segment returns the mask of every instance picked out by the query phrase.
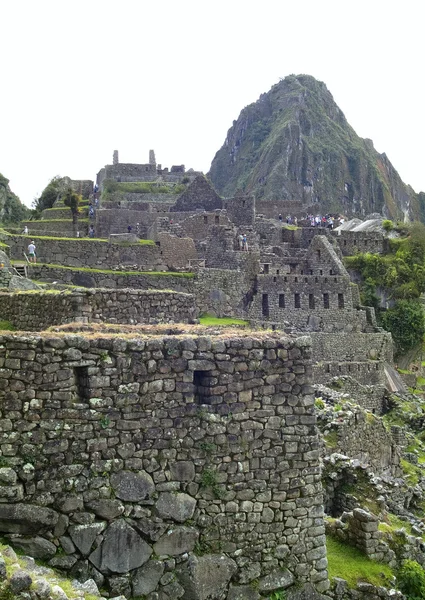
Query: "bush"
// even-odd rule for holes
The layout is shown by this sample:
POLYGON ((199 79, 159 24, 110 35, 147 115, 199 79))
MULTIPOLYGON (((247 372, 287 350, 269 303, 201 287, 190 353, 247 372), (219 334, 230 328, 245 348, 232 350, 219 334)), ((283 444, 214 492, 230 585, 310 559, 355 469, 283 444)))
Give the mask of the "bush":
POLYGON ((425 572, 421 566, 415 561, 409 560, 405 560, 399 572, 397 580, 401 591, 406 594, 409 600, 425 600, 425 572))
POLYGON ((425 331, 424 311, 422 305, 416 300, 399 300, 393 309, 389 309, 381 314, 381 321, 385 329, 391 332, 396 346, 396 353, 399 354, 408 350, 422 341, 425 331))
POLYGON ((394 225, 392 221, 390 220, 384 220, 382 223, 382 228, 383 226, 384 230, 388 232, 393 230, 394 229, 394 225))

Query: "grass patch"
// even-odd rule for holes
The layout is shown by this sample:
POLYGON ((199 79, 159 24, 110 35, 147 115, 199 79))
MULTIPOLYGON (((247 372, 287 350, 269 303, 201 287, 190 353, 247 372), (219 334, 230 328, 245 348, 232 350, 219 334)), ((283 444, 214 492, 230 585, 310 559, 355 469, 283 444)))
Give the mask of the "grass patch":
POLYGON ((340 577, 346 580, 351 588, 355 588, 358 582, 366 582, 376 586, 381 586, 392 580, 393 573, 389 566, 372 561, 357 549, 329 536, 327 538, 327 549, 329 578, 340 577))
POLYGON ((167 184, 155 182, 119 182, 112 180, 108 180, 104 182, 104 195, 116 192, 121 193, 137 193, 141 194, 145 193, 158 194, 181 194, 187 187, 183 184, 167 184))
POLYGON ((4 320, 0 320, 0 330, 3 331, 15 331, 16 329, 10 321, 4 320))
MULTIPOLYGON (((150 271, 119 271, 107 269, 94 269, 86 267, 72 267, 39 262, 34 266, 39 267, 40 266, 53 269, 70 270, 68 271, 89 273, 112 274, 118 276, 151 275, 157 277, 163 276, 168 277, 175 277, 191 279, 195 277, 193 272, 178 272, 166 271, 162 272, 150 271)), ((11 261, 13 265, 14 263, 21 264, 23 261, 11 261)))
MULTIPOLYGON (((14 234, 14 237, 19 237, 44 240, 75 241, 91 242, 95 242, 110 243, 109 239, 101 238, 92 238, 88 237, 84 238, 68 237, 42 236, 43 235, 32 235, 14 234)), ((146 240, 142 239, 135 242, 125 242, 124 246, 125 245, 135 246, 140 245, 147 245, 154 246, 155 242, 152 240, 146 240)), ((116 245, 122 245, 124 244, 116 243, 116 245)))
POLYGON ((338 434, 336 430, 331 430, 328 434, 324 436, 324 439, 326 447, 331 448, 336 448, 338 444, 338 434))
POLYGON ((412 485, 416 485, 419 481, 419 479, 422 474, 421 469, 402 458, 400 461, 400 465, 404 473, 406 479, 408 483, 412 485))
POLYGON ((295 225, 289 224, 287 224, 282 226, 282 229, 295 230, 301 229, 300 228, 300 227, 295 225))
POLYGON ((250 321, 245 320, 228 317, 215 317, 209 314, 204 314, 199 318, 200 324, 207 326, 229 326, 233 325, 244 326, 248 326, 250 321))
MULTIPOLYGON (((44 219, 28 221, 24 222, 30 225, 32 225, 40 223, 65 223, 72 224, 72 220, 71 218, 69 219, 44 219)), ((87 218, 83 218, 85 219, 78 218, 78 223, 84 222, 88 222, 90 220, 87 218)))

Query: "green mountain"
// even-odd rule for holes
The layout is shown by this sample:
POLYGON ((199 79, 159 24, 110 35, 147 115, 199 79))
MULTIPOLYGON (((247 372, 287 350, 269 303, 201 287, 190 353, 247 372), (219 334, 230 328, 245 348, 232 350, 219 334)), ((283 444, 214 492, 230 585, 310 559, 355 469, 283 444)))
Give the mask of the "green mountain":
POLYGON ((373 212, 380 212, 390 218, 403 220, 417 218, 425 221, 425 193, 416 194, 414 190, 403 182, 385 154, 380 154, 374 149, 372 141, 360 138, 348 123, 325 84, 307 75, 290 75, 275 85, 256 102, 244 108, 229 130, 224 144, 212 161, 209 176, 218 192, 227 197, 234 195, 238 189, 254 194, 262 207, 273 201, 282 201, 300 204, 306 210, 309 206, 316 212, 339 212, 349 216, 364 216, 373 212))
POLYGON ((26 219, 30 211, 10 189, 9 184, 9 180, 7 179, 0 173, 0 223, 17 224, 22 220, 26 219))

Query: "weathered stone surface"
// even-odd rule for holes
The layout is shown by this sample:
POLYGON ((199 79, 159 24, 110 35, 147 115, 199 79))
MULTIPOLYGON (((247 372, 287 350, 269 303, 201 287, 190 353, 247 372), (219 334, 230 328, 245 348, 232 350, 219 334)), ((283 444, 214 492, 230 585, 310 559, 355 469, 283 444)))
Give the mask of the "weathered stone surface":
POLYGON ((243 586, 232 586, 229 590, 226 600, 260 600, 260 595, 257 590, 253 587, 249 585, 243 586))
POLYGON ((125 573, 141 566, 148 560, 152 553, 152 548, 144 542, 138 533, 129 525, 123 520, 119 520, 112 523, 107 529, 104 534, 104 539, 102 543, 89 557, 94 566, 102 572, 125 573))
POLYGON ((86 556, 90 553, 93 543, 98 535, 106 528, 106 524, 104 522, 72 526, 69 529, 70 536, 73 542, 83 555, 86 556))
POLYGON ((7 533, 17 533, 26 534, 43 533, 53 529, 58 519, 59 514, 51 509, 29 504, 0 504, 0 532, 7 533))
POLYGON ((193 463, 189 461, 179 461, 171 464, 170 467, 171 479, 178 481, 192 481, 195 476, 195 468, 193 463))
POLYGON ((317 592, 311 584, 305 584, 301 589, 297 589, 293 590, 291 589, 287 591, 287 600, 327 600, 327 595, 326 597, 321 594, 317 592))
POLYGON ((159 498, 155 506, 160 517, 167 519, 172 519, 178 522, 184 522, 192 517, 196 506, 196 500, 187 494, 181 493, 174 494, 165 492, 160 494, 159 498))
POLYGON ((0 468, 0 485, 15 485, 17 481, 17 476, 16 472, 12 469, 11 468, 3 467, 4 468, 0 468))
POLYGON ((128 471, 122 471, 118 473, 114 473, 111 477, 111 484, 115 491, 117 497, 125 501, 136 502, 147 499, 153 494, 155 487, 151 476, 147 473, 143 471, 136 473, 128 471))
POLYGON ((202 556, 190 555, 189 559, 178 571, 178 577, 185 590, 185 598, 188 600, 219 600, 227 588, 232 576, 236 572, 237 568, 236 562, 225 555, 206 555, 202 556))
POLYGON ((30 575, 25 571, 19 569, 12 574, 9 580, 9 584, 10 588, 13 593, 17 594, 25 590, 29 589, 32 583, 32 579, 30 575))
POLYGON ((38 577, 33 583, 33 589, 37 596, 41 600, 46 600, 50 597, 51 593, 51 586, 49 582, 43 577, 38 577))
POLYGON ((0 558, 0 580, 2 580, 6 578, 7 571, 6 570, 6 564, 3 557, 1 555, 0 558))
POLYGON ((134 597, 146 595, 152 592, 156 589, 161 578, 164 572, 164 563, 156 560, 151 560, 138 569, 136 571, 133 577, 133 583, 132 592, 134 597))
POLYGON ((177 556, 177 555, 192 551, 199 536, 199 532, 192 527, 178 526, 172 529, 171 529, 155 543, 154 548, 155 553, 160 556, 163 555, 177 556))
POLYGON ((33 558, 44 559, 46 560, 52 558, 56 553, 57 549, 55 545, 44 538, 39 536, 28 538, 14 536, 10 536, 10 543, 16 548, 20 549, 33 558))
POLYGON ((51 589, 51 596, 53 600, 68 600, 68 597, 64 590, 58 585, 53 585, 51 589))
POLYGON ((121 515, 124 511, 124 506, 122 502, 118 500, 114 499, 100 499, 87 504, 87 508, 91 510, 98 516, 107 520, 111 520, 121 515))
POLYGON ((269 575, 268 575, 259 580, 259 592, 267 592, 279 589, 285 589, 294 583, 294 576, 289 570, 285 569, 272 571, 269 575))

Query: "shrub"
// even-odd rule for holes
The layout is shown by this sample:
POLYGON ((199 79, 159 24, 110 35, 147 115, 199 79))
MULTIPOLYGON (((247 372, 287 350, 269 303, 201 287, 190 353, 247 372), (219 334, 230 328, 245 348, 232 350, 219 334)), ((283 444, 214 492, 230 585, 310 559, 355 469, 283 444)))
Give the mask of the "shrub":
POLYGON ((395 307, 384 312, 381 316, 381 320, 384 327, 391 332, 396 346, 396 353, 399 354, 408 350, 420 342, 423 338, 425 331, 425 325, 423 307, 417 300, 399 300, 395 307))
POLYGON ((401 591, 406 594, 409 600, 425 600, 425 570, 415 561, 409 560, 405 560, 399 572, 397 580, 401 591))
POLYGON ((382 226, 386 232, 387 230, 388 232, 394 229, 394 225, 392 221, 390 220, 385 220, 382 222, 382 226))

